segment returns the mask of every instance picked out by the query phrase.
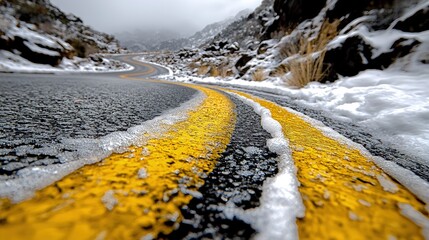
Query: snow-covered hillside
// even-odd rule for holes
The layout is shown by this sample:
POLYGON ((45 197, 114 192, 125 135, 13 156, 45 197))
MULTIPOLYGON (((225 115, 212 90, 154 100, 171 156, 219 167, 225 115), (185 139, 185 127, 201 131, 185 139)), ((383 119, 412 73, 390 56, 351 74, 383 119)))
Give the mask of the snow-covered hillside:
POLYGON ((238 85, 245 88, 264 90, 287 96, 294 102, 317 110, 321 110, 331 117, 358 124, 386 143, 405 153, 419 157, 424 164, 429 164, 429 94, 428 90, 429 68, 429 2, 425 0, 398 1, 394 0, 381 1, 341 0, 264 0, 261 6, 247 18, 232 24, 214 38, 212 42, 201 49, 183 50, 170 55, 147 56, 146 59, 169 65, 175 73, 171 80, 208 82, 226 85, 238 85))
POLYGON ((232 23, 245 18, 251 13, 251 10, 247 9, 241 11, 233 17, 231 17, 225 20, 211 24, 189 37, 183 36, 176 32, 166 30, 162 31, 157 30, 155 31, 140 31, 119 33, 115 36, 120 40, 122 46, 133 52, 168 50, 175 51, 184 48, 195 48, 209 42, 232 23))
POLYGON ((92 56, 96 53, 117 53, 121 51, 117 41, 111 36, 94 30, 87 26, 85 26, 79 18, 73 15, 64 13, 54 6, 47 0, 37 0, 33 1, 17 0, 4 0, 0 2, 0 37, 0 71, 48 71, 71 70, 92 70, 90 71, 125 69, 129 67, 121 63, 104 59, 98 56, 92 56))

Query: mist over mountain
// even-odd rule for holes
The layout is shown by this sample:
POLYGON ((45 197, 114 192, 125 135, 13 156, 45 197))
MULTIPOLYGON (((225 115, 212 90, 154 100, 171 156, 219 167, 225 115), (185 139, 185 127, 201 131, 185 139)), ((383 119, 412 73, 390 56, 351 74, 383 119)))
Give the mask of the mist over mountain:
POLYGON ((184 48, 189 48, 198 47, 203 44, 210 41, 218 34, 232 23, 248 16, 252 11, 248 9, 246 9, 241 11, 234 16, 224 20, 223 21, 210 24, 203 29, 188 37, 186 33, 184 33, 168 29, 154 29, 136 30, 131 32, 127 31, 121 33, 115 34, 122 46, 133 52, 169 50, 175 51, 184 48))

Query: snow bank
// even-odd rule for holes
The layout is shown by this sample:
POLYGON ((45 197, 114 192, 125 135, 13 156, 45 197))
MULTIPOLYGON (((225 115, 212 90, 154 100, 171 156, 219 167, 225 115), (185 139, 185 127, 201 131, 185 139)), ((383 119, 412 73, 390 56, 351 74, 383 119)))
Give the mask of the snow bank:
MULTIPOLYGON (((135 68, 131 65, 114 60, 103 58, 101 62, 95 62, 88 59, 84 59, 76 57, 72 59, 64 58, 58 67, 53 67, 49 65, 41 64, 37 64, 30 61, 16 54, 4 50, 0 50, 0 72, 14 72, 37 73, 47 73, 70 72, 115 72, 130 71, 135 68)), ((42 49, 45 51, 47 49, 42 49)))
MULTIPOLYGON (((157 137, 168 131, 173 124, 185 120, 188 116, 188 112, 195 109, 202 103, 205 98, 204 93, 198 92, 194 97, 177 108, 166 112, 160 116, 134 127, 129 128, 126 132, 115 132, 96 139, 67 139, 62 141, 61 146, 55 145, 44 148, 43 151, 48 152, 56 152, 55 149, 74 149, 75 151, 61 153, 57 156, 61 163, 47 166, 29 167, 18 171, 16 176, 0 180, 0 198, 7 197, 16 202, 24 200, 32 196, 34 192, 47 186, 80 168, 86 165, 98 162, 112 154, 126 152, 129 146, 133 145, 138 146, 144 146, 149 139, 157 137)), ((143 177, 144 173, 139 171, 139 176, 143 177)))
POLYGON ((344 78, 331 84, 322 84, 314 83, 300 90, 283 89, 285 94, 295 99, 297 103, 316 109, 324 110, 337 117, 357 123, 362 126, 370 128, 372 132, 383 140, 390 143, 402 151, 424 159, 422 163, 429 165, 429 123, 429 92, 425 90, 429 89, 429 70, 423 65, 416 71, 407 72, 393 69, 384 71, 374 70, 367 70, 354 77, 344 78))

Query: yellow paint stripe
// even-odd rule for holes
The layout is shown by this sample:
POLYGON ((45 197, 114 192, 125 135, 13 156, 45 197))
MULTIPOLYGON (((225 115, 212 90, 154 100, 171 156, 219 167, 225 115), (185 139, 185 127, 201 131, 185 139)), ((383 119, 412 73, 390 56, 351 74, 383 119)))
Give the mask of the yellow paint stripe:
POLYGON ((292 155, 298 170, 297 175, 301 185, 299 189, 302 195, 306 211, 305 217, 297 221, 300 239, 423 239, 420 228, 408 219, 401 215, 397 203, 406 203, 427 216, 424 204, 405 188, 397 183, 398 191, 394 193, 385 191, 378 181, 377 176, 383 176, 390 181, 395 182, 386 175, 371 161, 367 159, 357 150, 344 145, 324 135, 317 129, 298 116, 271 102, 236 91, 231 91, 253 100, 270 110, 273 118, 282 125, 285 137, 289 139, 292 150, 292 155))
MULTIPOLYGON (((135 73, 131 73, 125 74, 120 75, 121 78, 127 78, 129 79, 135 77, 142 76, 144 77, 145 75, 154 74, 152 73, 156 72, 156 68, 149 64, 144 63, 136 60, 130 59, 132 57, 127 57, 123 59, 130 62, 132 62, 133 65, 137 65, 146 67, 147 69, 147 70, 142 72, 140 71, 135 73)), ((143 80, 139 78, 138 78, 137 80, 143 80)))
POLYGON ((169 132, 161 139, 152 139, 143 147, 132 147, 125 154, 115 154, 99 163, 84 167, 52 185, 36 193, 34 198, 15 205, 4 199, 0 201, 0 237, 10 239, 137 239, 149 234, 156 238, 161 234, 169 234, 181 220, 180 207, 187 204, 192 197, 189 192, 196 191, 205 181, 199 176, 211 172, 230 139, 235 122, 233 103, 225 96, 215 91, 200 87, 194 87, 206 94, 207 98, 196 111, 189 113, 189 119, 173 126, 173 130, 169 132))

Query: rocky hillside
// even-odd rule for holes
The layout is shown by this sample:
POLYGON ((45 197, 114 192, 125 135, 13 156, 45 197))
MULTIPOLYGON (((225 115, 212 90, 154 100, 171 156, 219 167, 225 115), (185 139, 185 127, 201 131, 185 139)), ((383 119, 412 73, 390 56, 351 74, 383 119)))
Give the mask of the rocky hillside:
MULTIPOLYGON (((53 67, 57 67, 66 61, 67 63, 78 58, 86 58, 95 53, 116 53, 120 51, 120 47, 114 37, 94 30, 87 26, 77 17, 73 15, 64 13, 54 6, 47 0, 0 0, 0 45, 0 63, 5 68, 10 67, 15 64, 34 64, 49 65, 53 67)), ((93 61, 102 62, 103 60, 93 57, 93 61)))
POLYGON ((116 35, 120 41, 122 46, 133 52, 168 50, 175 51, 184 48, 195 48, 207 43, 211 42, 214 37, 220 33, 232 23, 238 21, 240 21, 248 16, 252 12, 248 9, 241 11, 235 16, 222 21, 211 24, 189 37, 182 37, 179 33, 170 31, 147 31, 125 32, 116 35))
POLYGON ((429 63, 429 2, 425 0, 411 0, 407 1, 393 0, 264 0, 259 8, 247 17, 228 26, 201 50, 183 51, 173 55, 154 58, 188 74, 218 76, 258 81, 267 80, 279 82, 292 87, 301 87, 312 81, 327 82, 335 81, 340 76, 353 76, 367 69, 384 69, 394 65, 404 69, 414 63, 429 63))

